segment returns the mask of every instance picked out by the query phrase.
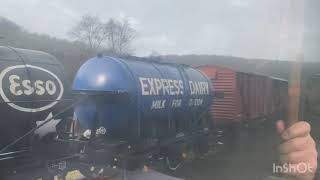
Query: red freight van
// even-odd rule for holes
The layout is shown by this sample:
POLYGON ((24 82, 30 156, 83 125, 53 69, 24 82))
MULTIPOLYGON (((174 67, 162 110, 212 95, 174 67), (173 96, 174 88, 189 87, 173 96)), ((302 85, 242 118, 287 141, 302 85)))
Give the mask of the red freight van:
POLYGON ((214 98, 211 108, 211 116, 215 125, 227 125, 235 122, 258 123, 268 119, 272 120, 285 118, 286 111, 287 95, 288 82, 286 80, 257 74, 241 72, 225 67, 214 65, 197 66, 197 68, 206 74, 211 79, 214 91, 215 92, 224 92, 224 98, 214 98))

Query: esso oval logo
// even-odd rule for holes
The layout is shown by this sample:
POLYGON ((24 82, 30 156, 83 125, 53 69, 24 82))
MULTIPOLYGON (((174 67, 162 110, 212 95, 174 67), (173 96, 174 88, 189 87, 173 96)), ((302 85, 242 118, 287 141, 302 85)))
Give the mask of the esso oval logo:
POLYGON ((9 67, 3 70, 0 74, 0 94, 4 101, 13 108, 20 111, 29 112, 37 112, 46 110, 54 106, 62 98, 64 90, 63 85, 61 81, 55 74, 48 70, 40 67, 27 64, 25 65, 18 65, 9 67), (39 100, 37 103, 30 103, 30 101, 35 101, 39 100), (30 73, 32 78, 31 80, 29 77, 30 73))
POLYGON ((34 94, 41 96, 45 94, 46 93, 50 95, 52 95, 56 93, 56 86, 54 82, 50 80, 45 81, 45 82, 40 80, 36 80, 33 82, 30 81, 32 80, 24 80, 20 81, 20 77, 17 75, 10 75, 9 77, 10 87, 10 89, 9 87, 11 93, 17 96, 23 95, 27 95, 28 96, 34 94), (17 88, 22 87, 19 89, 17 88))

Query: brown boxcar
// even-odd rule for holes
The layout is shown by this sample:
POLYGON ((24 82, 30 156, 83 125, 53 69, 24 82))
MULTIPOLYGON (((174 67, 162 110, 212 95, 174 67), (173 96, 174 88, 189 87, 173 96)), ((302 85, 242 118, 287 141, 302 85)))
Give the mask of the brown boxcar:
POLYGON ((283 118, 286 113, 287 93, 288 84, 286 80, 276 78, 257 74, 241 72, 225 67, 213 65, 197 66, 197 68, 206 74, 211 79, 214 91, 215 92, 224 92, 224 98, 213 98, 213 102, 210 110, 212 119, 214 124, 219 124, 224 125, 235 122, 260 122, 269 119, 277 119, 283 118))
POLYGON ((274 119, 281 119, 286 120, 287 116, 287 111, 288 93, 288 81, 281 79, 273 77, 269 77, 272 81, 272 93, 271 91, 272 102, 271 117, 274 119))

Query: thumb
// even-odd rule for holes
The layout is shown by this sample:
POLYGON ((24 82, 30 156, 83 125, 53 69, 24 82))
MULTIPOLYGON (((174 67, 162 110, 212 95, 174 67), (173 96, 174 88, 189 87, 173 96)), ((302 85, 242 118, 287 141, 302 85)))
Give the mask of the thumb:
POLYGON ((276 127, 278 134, 281 134, 285 129, 285 125, 283 120, 278 120, 276 123, 276 127))

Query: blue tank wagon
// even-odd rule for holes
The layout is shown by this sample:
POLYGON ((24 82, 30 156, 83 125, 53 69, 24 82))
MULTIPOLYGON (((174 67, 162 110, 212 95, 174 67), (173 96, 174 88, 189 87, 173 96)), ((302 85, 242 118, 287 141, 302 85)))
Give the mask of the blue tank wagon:
POLYGON ((75 106, 75 113, 83 133, 91 135, 91 131, 94 137, 98 136, 107 139, 118 140, 127 144, 131 151, 146 151, 147 147, 162 146, 168 146, 179 139, 183 141, 187 139, 192 140, 190 137, 194 137, 207 131, 209 126, 205 116, 212 101, 212 94, 213 90, 210 80, 201 72, 189 66, 144 60, 130 59, 125 60, 123 59, 104 56, 98 56, 90 59, 81 66, 75 77, 72 88, 73 92, 81 97, 89 96, 75 106))

